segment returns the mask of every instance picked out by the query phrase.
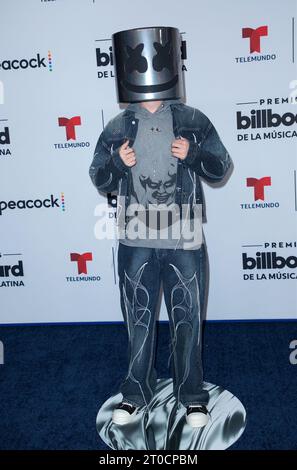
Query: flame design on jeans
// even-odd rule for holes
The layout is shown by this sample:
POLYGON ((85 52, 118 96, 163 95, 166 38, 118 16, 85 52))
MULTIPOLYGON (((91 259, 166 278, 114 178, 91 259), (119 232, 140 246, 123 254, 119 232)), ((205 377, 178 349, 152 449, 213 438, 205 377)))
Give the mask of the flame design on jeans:
POLYGON ((175 353, 177 344, 178 330, 182 325, 187 325, 192 334, 186 344, 187 350, 186 363, 184 369, 184 374, 181 382, 178 386, 178 400, 180 395, 180 389, 185 382, 189 374, 190 357, 192 349, 192 345, 196 332, 193 328, 194 325, 196 328, 195 317, 199 329, 197 346, 199 346, 200 336, 200 309, 199 286, 196 272, 189 278, 185 277, 176 266, 170 263, 170 265, 174 270, 177 277, 177 281, 172 290, 171 295, 171 309, 170 313, 173 326, 173 332, 171 344, 171 353, 169 358, 168 365, 173 354, 175 353))
MULTIPOLYGON (((141 281, 144 269, 148 262, 143 263, 132 278, 124 271, 123 295, 126 313, 128 331, 129 341, 130 343, 134 341, 134 336, 136 333, 136 327, 141 327, 145 329, 144 337, 139 350, 135 352, 134 356, 130 358, 128 373, 126 379, 130 379, 139 385, 145 403, 147 404, 146 398, 140 383, 133 375, 133 367, 137 359, 140 360, 145 344, 149 335, 149 331, 152 314, 148 306, 149 306, 150 297, 148 291, 141 281), (132 289, 133 294, 131 299, 128 298, 127 291, 129 285, 132 289), (141 294, 144 299, 139 299, 141 294)), ((147 373, 146 384, 150 390, 152 395, 154 394, 148 382, 148 375, 147 373)), ((149 371, 149 366, 147 370, 149 371)))

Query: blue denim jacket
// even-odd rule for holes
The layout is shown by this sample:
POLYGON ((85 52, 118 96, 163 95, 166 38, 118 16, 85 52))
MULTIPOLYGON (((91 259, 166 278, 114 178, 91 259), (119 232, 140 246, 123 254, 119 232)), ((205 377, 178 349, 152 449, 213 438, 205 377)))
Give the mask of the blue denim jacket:
MULTIPOLYGON (((202 204, 202 215, 205 216, 205 207, 200 177, 209 182, 217 182, 223 179, 231 164, 231 159, 215 128, 208 118, 199 110, 179 102, 170 104, 173 118, 173 131, 176 138, 181 136, 189 140, 189 152, 184 160, 178 159, 175 198, 175 202, 181 208, 183 204, 188 204, 192 207, 196 204, 202 204)), ((116 192, 121 196, 125 197, 125 205, 128 206, 130 202, 132 176, 130 168, 124 164, 119 154, 119 148, 128 138, 131 148, 137 135, 138 122, 133 111, 127 109, 115 117, 106 125, 97 142, 92 162, 89 170, 89 174, 93 183, 99 191, 105 193, 116 192)))

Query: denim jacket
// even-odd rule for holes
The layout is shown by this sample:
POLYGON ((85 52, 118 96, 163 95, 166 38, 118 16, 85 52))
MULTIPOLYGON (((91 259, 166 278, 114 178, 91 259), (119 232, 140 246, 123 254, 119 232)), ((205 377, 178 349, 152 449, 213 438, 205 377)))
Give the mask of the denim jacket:
MULTIPOLYGON (((181 136, 189 140, 189 152, 184 160, 178 159, 175 198, 175 203, 181 208, 183 204, 188 204, 192 207, 196 204, 202 204, 202 215, 205 216, 205 206, 200 177, 209 182, 217 182, 223 179, 231 164, 231 159, 215 128, 208 118, 199 110, 179 102, 170 105, 173 119, 173 131, 176 138, 181 136)), ((92 182, 100 192, 106 193, 115 192, 119 195, 125 197, 125 204, 127 208, 130 202, 132 177, 131 170, 122 160, 119 154, 119 147, 128 139, 131 148, 137 135, 138 122, 134 111, 126 109, 108 122, 98 139, 89 172, 92 182)))

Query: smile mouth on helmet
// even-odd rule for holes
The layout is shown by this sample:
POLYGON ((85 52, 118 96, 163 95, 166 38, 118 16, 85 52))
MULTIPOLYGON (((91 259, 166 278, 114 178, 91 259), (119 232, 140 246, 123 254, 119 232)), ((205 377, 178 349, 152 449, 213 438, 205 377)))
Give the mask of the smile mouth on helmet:
POLYGON ((167 82, 161 84, 153 85, 135 85, 125 80, 122 81, 122 84, 127 90, 138 93, 145 93, 160 92, 165 91, 175 86, 178 81, 178 75, 174 75, 176 76, 171 80, 167 82))

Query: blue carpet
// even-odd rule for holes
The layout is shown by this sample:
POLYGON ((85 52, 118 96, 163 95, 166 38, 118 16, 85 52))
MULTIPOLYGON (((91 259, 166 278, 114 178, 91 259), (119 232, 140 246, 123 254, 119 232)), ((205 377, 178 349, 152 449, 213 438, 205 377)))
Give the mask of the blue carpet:
MULTIPOLYGON (((5 326, 0 327, 0 337, 5 349, 5 364, 0 366, 0 449, 107 449, 96 433, 95 420, 99 407, 112 394, 117 393, 117 388, 126 370, 126 333, 123 324, 111 324, 87 325, 5 326)), ((205 380, 225 387, 241 400, 247 411, 247 430, 232 449, 297 449, 297 366, 289 363, 289 343, 297 337, 297 322, 211 322, 206 324, 204 346, 205 380)), ((158 327, 157 369, 160 378, 170 376, 167 367, 169 334, 167 323, 161 323, 158 327)))

